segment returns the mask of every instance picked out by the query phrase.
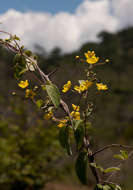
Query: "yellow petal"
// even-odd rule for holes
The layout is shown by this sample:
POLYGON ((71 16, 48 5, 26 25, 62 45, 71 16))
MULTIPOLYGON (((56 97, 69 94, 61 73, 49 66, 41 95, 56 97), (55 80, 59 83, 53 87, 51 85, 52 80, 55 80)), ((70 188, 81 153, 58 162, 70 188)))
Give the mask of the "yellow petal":
POLYGON ((28 80, 24 80, 26 81, 19 81, 21 82, 17 85, 20 86, 18 87, 25 88, 29 85, 28 80))
POLYGON ((100 90, 107 90, 108 89, 107 85, 101 84, 103 83, 96 83, 97 89, 100 90))
POLYGON ((73 104, 72 103, 73 110, 78 111, 79 111, 80 107, 73 104))

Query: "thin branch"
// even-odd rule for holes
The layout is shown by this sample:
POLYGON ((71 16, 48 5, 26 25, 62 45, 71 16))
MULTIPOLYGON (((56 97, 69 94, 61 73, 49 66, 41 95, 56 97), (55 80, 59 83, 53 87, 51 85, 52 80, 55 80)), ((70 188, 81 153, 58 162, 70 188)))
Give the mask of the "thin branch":
MULTIPOLYGON (((122 162, 116 167, 121 168, 124 163, 133 155, 133 151, 131 151, 128 156, 128 159, 122 161, 122 162)), ((117 173, 119 171, 114 171, 107 179, 107 181, 108 183, 110 179, 114 177, 117 173)))
MULTIPOLYGON (((49 78, 49 75, 53 74, 51 73, 48 75, 45 74, 36 63, 36 68, 38 71, 45 85, 47 81, 48 82, 51 82, 49 78)), ((70 111, 68 106, 61 98, 60 100, 60 104, 62 109, 66 112, 70 119, 72 125, 72 116, 70 115, 70 111)), ((20 53, 19 49, 18 49, 11 44, 7 42, 0 42, 0 43, 6 47, 10 50, 16 53, 20 53)), ((30 61, 32 61, 30 57, 29 57, 24 53, 22 54, 30 61)), ((4 33, 10 36, 12 35, 7 32, 1 31, 0 32, 3 33, 4 33)), ((17 45, 19 46, 18 43, 17 45)))
POLYGON ((49 77, 50 77, 57 72, 57 67, 56 69, 49 73, 48 76, 49 77))
POLYGON ((133 149, 133 146, 129 146, 118 144, 112 144, 110 145, 104 146, 104 147, 98 150, 92 154, 94 156, 99 153, 107 149, 115 147, 118 147, 126 149, 133 149))
MULTIPOLYGON (((99 174, 97 168, 95 168, 89 164, 90 168, 92 173, 96 180, 97 184, 101 182, 101 179, 99 174)), ((95 163, 95 159, 93 155, 91 155, 91 151, 88 155, 88 157, 89 163, 95 163)))

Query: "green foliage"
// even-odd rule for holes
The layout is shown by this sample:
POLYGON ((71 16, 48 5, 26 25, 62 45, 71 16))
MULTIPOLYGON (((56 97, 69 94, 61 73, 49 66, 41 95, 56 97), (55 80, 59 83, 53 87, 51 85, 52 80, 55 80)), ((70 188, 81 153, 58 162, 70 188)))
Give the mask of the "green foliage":
POLYGON ((38 108, 41 108, 44 103, 45 102, 41 99, 40 99, 36 101, 36 104, 38 108))
MULTIPOLYGON (((102 79, 108 78, 108 83, 112 90, 109 89, 108 96, 98 93, 93 88, 93 92, 89 94, 88 99, 94 101, 96 106, 94 109, 96 116, 95 118, 91 112, 90 107, 86 107, 86 116, 94 122, 93 136, 95 137, 95 144, 94 149, 102 145, 101 138, 104 144, 114 141, 120 143, 132 143, 133 131, 132 113, 133 109, 132 100, 132 70, 133 68, 132 63, 133 55, 131 43, 133 28, 116 33, 118 34, 112 34, 105 32, 101 33, 101 42, 97 44, 95 43, 88 43, 82 46, 80 50, 71 54, 65 55, 61 55, 58 49, 52 52, 51 55, 40 56, 40 64, 44 71, 53 70, 56 66, 60 67, 60 74, 54 78, 57 85, 61 87, 63 83, 67 79, 73 79, 74 82, 83 77, 83 73, 81 72, 81 68, 87 68, 79 63, 73 64, 73 57, 78 54, 79 55, 85 53, 88 49, 92 49, 96 51, 98 55, 109 58, 112 62, 106 66, 96 69, 97 75, 101 76, 102 79)), ((42 140, 38 142, 40 135, 36 134, 32 125, 30 124, 36 122, 30 118, 33 122, 28 123, 29 119, 25 118, 29 113, 24 113, 21 118, 22 111, 20 108, 16 108, 15 112, 19 115, 11 117, 16 119, 15 126, 20 129, 14 132, 8 132, 7 140, 2 134, 0 140, 1 143, 0 148, 1 152, 0 161, 2 162, 1 167, 1 184, 19 184, 33 186, 37 188, 35 184, 41 184, 40 187, 47 181, 47 177, 51 176, 48 171, 45 177, 44 173, 45 167, 39 164, 43 163, 48 166, 52 159, 56 156, 55 151, 56 153, 59 149, 58 145, 52 153, 47 157, 46 153, 49 148, 51 142, 56 144, 55 137, 51 136, 45 147, 43 140, 47 142, 48 135, 46 134, 42 140), (27 136, 25 138, 25 130, 29 131, 27 136), (17 159, 14 155, 14 152, 17 152, 17 159), (21 126, 18 125, 20 118, 21 126), (36 159, 36 155, 41 158, 36 159), (16 164, 12 164, 13 160, 16 164), (16 169, 18 166, 19 170, 16 169)), ((9 76, 11 65, 12 55, 4 50, 0 51, 1 60, 7 61, 8 67, 6 65, 7 72, 3 72, 3 64, 0 65, 0 74, 1 80, 0 85, 1 93, 0 102, 4 101, 4 105, 1 106, 1 112, 3 116, 5 113, 7 120, 10 114, 9 112, 11 103, 8 96, 4 98, 3 93, 7 94, 7 89, 11 90, 16 88, 10 74, 9 76), (3 87, 7 84, 6 88, 3 87)), ((84 129, 81 120, 75 122, 73 125, 75 129, 74 135, 79 151, 79 155, 76 164, 76 171, 79 178, 83 185, 87 183, 86 167, 87 163, 87 154, 81 148, 83 144, 84 129)), ((60 143, 67 151, 69 155, 71 155, 70 142, 70 131, 69 127, 64 127, 60 129, 60 143)), ((60 93, 56 86, 52 84, 47 84, 46 87, 47 93, 55 107, 58 108, 60 103, 60 93)), ((18 80, 26 70, 25 64, 26 60, 18 54, 15 59, 15 75, 18 80)), ((95 189, 112 190, 120 190, 119 185, 107 184, 102 185, 98 184, 95 189)), ((119 170, 117 167, 111 167, 104 169, 96 163, 92 163, 92 166, 104 173, 113 172, 119 170)), ((128 152, 122 150, 120 154, 115 154, 114 157, 125 161, 128 157, 128 152)), ((73 97, 72 93, 69 93, 64 99, 68 100, 70 104, 77 101, 77 98, 73 97)), ((36 101, 37 108, 41 108, 44 102, 43 98, 36 101)), ((31 56, 31 52, 25 51, 26 56, 31 56)), ((57 135, 57 134, 52 127, 52 135, 57 135)), ((49 126, 49 122, 46 121, 44 125, 49 126)), ((80 109, 84 110, 85 106, 83 104, 80 109)), ((53 176, 57 172, 51 172, 53 176)), ((35 110, 29 108, 30 112, 35 110)), ((39 124, 34 127, 38 128, 39 124)), ((15 40, 19 40, 16 36, 15 40)), ((101 62, 106 58, 102 58, 101 62)), ((19 104, 23 104, 21 100, 19 104)), ((35 117, 39 117, 35 113, 35 117)), ((40 129, 41 133, 44 129, 40 129)), ((103 153, 103 157, 107 155, 103 153)), ((89 138, 91 135, 89 132, 89 138)))
POLYGON ((117 167, 110 167, 106 169, 105 168, 104 173, 108 173, 116 171, 119 171, 121 169, 117 167))
POLYGON ((84 138, 85 132, 84 126, 82 124, 83 121, 81 120, 77 120, 75 125, 76 131, 75 129, 74 135, 76 140, 77 148, 80 149, 83 145, 84 138))
POLYGON ((114 159, 115 158, 119 159, 124 160, 128 159, 128 152, 123 150, 120 150, 120 152, 121 154, 114 155, 114 159))
POLYGON ((77 175, 82 184, 87 184, 87 167, 88 161, 87 152, 86 151, 83 151, 79 152, 79 153, 78 157, 76 161, 75 168, 77 175))
POLYGON ((64 149, 66 149, 68 155, 72 155, 72 152, 70 144, 70 131, 68 126, 65 126, 61 128, 59 132, 59 141, 61 145, 64 149))
POLYGON ((44 187, 45 183, 55 177, 59 176, 58 172, 58 168, 54 167, 54 162, 61 156, 60 147, 56 138, 57 134, 57 130, 48 129, 44 126, 42 122, 36 127, 35 125, 28 128, 24 130, 20 127, 9 122, 1 121, 0 124, 0 134, 1 132, 0 141, 0 189, 6 188, 6 190, 14 189, 23 187, 22 189, 33 187, 33 188, 38 189, 44 187))
POLYGON ((16 79, 20 79, 22 75, 26 70, 27 72, 26 65, 26 60, 24 56, 19 54, 16 54, 14 58, 14 64, 15 64, 14 68, 15 72, 14 70, 14 75, 16 79))
POLYGON ((46 90, 51 100, 55 107, 55 108, 59 108, 58 107, 60 103, 60 94, 58 88, 53 84, 47 84, 46 86, 46 90))
POLYGON ((104 171, 103 167, 95 163, 90 163, 91 166, 98 169, 103 173, 104 173, 105 169, 104 171))
POLYGON ((118 185, 113 184, 109 184, 105 185, 97 184, 95 188, 93 189, 96 190, 121 190, 121 187, 118 185))

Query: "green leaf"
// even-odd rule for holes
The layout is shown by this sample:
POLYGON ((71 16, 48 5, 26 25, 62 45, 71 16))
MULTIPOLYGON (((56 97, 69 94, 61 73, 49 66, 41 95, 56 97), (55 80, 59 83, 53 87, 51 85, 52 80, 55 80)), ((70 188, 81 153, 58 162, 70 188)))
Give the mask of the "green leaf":
POLYGON ((69 140, 69 127, 65 126, 61 128, 59 132, 59 141, 61 145, 65 150, 66 148, 66 150, 68 154, 68 155, 72 155, 72 153, 69 140))
POLYGON ((36 101, 36 104, 38 108, 41 108, 44 102, 42 99, 40 99, 36 101))
POLYGON ((32 54, 33 53, 29 50, 25 50, 25 53, 29 58, 32 54))
POLYGON ((76 161, 75 167, 76 173, 78 177, 82 184, 87 184, 87 165, 88 161, 87 152, 81 151, 83 152, 80 152, 76 161))
POLYGON ((99 184, 97 184, 97 186, 99 189, 103 189, 103 185, 99 184))
POLYGON ((45 85, 41 85, 42 90, 46 91, 44 90, 46 90, 46 86, 45 85))
POLYGON ((115 155, 113 156, 114 158, 124 160, 124 157, 122 155, 118 154, 119 155, 115 155))
POLYGON ((86 109, 86 115, 88 118, 91 114, 93 110, 93 106, 89 107, 91 106, 89 104, 86 109))
POLYGON ((118 185, 117 184, 115 190, 122 190, 120 186, 118 185))
POLYGON ((77 148, 80 149, 82 147, 84 139, 85 134, 84 127, 84 126, 80 124, 82 124, 82 120, 77 120, 79 121, 76 121, 75 125, 77 126, 75 127, 76 129, 74 133, 75 141, 76 139, 77 148))
POLYGON ((120 150, 122 157, 123 155, 124 160, 128 159, 128 152, 123 150, 120 150))
POLYGON ((55 108, 59 108, 58 107, 60 103, 60 94, 58 88, 53 84, 47 84, 46 86, 46 90, 48 94, 48 95, 50 98, 55 107, 55 108))
POLYGON ((118 171, 121 169, 117 167, 110 167, 106 169, 105 168, 104 173, 106 173, 118 171))
POLYGON ((91 166, 96 168, 100 170, 101 172, 105 172, 104 171, 103 167, 95 163, 90 163, 91 166))
POLYGON ((14 74, 15 78, 20 79, 23 73, 27 71, 26 66, 26 61, 24 56, 19 54, 16 54, 13 61, 15 65, 14 68, 14 74))
POLYGON ((94 190, 103 190, 103 186, 102 188, 100 188, 97 186, 95 186, 94 190))
POLYGON ((103 190, 103 186, 101 184, 97 184, 94 189, 95 190, 103 190))
POLYGON ((73 120, 73 126, 75 130, 80 126, 81 126, 81 125, 83 122, 83 120, 73 120))
POLYGON ((124 160, 128 159, 128 152, 126 151, 120 150, 121 154, 115 155, 112 157, 119 159, 124 160))
POLYGON ((103 188, 103 190, 111 190, 113 189, 109 186, 111 185, 104 185, 103 188))
POLYGON ((20 38, 19 37, 15 35, 16 36, 13 36, 15 40, 20 41, 20 38))
POLYGON ((97 184, 95 188, 93 189, 96 190, 122 190, 120 186, 115 184, 107 184, 105 185, 97 184))
POLYGON ((109 184, 109 185, 111 188, 111 190, 122 190, 120 186, 116 184, 109 184))

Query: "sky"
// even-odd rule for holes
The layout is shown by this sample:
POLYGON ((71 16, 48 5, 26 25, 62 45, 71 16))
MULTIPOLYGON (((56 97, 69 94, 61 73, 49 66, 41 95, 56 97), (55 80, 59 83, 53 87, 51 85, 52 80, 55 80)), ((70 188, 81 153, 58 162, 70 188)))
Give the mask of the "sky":
POLYGON ((38 1, 34 0, 0 0, 2 1, 0 11, 0 13, 4 13, 5 12, 9 9, 12 8, 14 9, 22 12, 26 12, 31 10, 37 12, 37 11, 42 12, 49 12, 53 14, 54 14, 61 11, 74 12, 74 11, 78 5, 83 1, 81 0, 36 0, 38 1))
MULTIPOLYGON (((104 31, 111 32, 117 32, 117 31, 127 27, 133 26, 133 0, 36 0, 1 0, 0 13, 0 29, 8 32, 12 34, 15 34, 21 38, 21 41, 24 46, 33 50, 34 50, 35 44, 37 44, 41 46, 48 52, 57 47, 61 48, 62 52, 68 53, 74 51, 78 49, 85 43, 99 40, 97 36, 100 32, 104 31)), ((2 34, 0 34, 0 38, 3 38, 2 34)))

